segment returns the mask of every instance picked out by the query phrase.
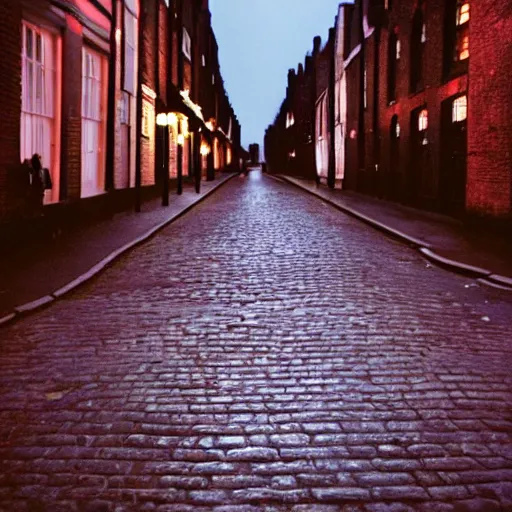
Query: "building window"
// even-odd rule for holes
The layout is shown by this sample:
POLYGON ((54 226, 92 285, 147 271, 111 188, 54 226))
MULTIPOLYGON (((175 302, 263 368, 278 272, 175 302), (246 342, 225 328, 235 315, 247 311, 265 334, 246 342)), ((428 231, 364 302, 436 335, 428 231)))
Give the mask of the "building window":
POLYGON ((202 54, 202 66, 205 67, 206 65, 206 58, 204 54, 202 54))
POLYGON ((84 48, 82 59, 82 191, 82 197, 102 193, 104 185, 104 163, 103 152, 104 142, 105 92, 104 88, 105 82, 105 63, 106 59, 99 54, 88 48, 84 48))
POLYGON ((459 74, 467 71, 467 62, 470 55, 469 40, 470 4, 467 0, 451 0, 447 2, 445 24, 445 79, 449 79, 454 74, 459 74))
POLYGON ((470 6, 468 2, 465 2, 459 1, 457 7, 456 18, 456 22, 457 26, 461 26, 469 22, 470 18, 470 6))
POLYGON ((458 0, 456 7, 456 40, 454 60, 457 61, 462 61, 469 58, 469 31, 470 9, 470 3, 464 0, 458 0))
POLYGON ((452 122, 456 123, 457 122, 461 122, 467 120, 467 96, 465 95, 454 100, 452 106, 452 122))
POLYGON ((288 128, 294 125, 295 123, 294 116, 292 112, 288 112, 287 114, 286 121, 286 128, 288 128))
POLYGON ((183 34, 182 51, 184 56, 190 61, 192 60, 191 53, 191 39, 189 34, 187 30, 183 26, 183 34))
POLYGON ((212 74, 212 84, 215 84, 215 76, 216 75, 212 74))
POLYGON ((423 62, 424 50, 426 39, 426 30, 421 9, 417 9, 413 19, 413 24, 411 38, 411 57, 410 80, 410 91, 414 93, 422 89, 423 87, 423 62))
POLYGON ((151 103, 145 99, 143 100, 142 117, 142 135, 147 138, 151 138, 153 131, 154 124, 155 120, 154 119, 154 109, 151 103))
POLYGON ((388 43, 388 103, 391 103, 396 100, 396 79, 397 73, 398 63, 400 56, 400 42, 398 38, 397 31, 396 29, 390 32, 388 43))
POLYGON ((136 84, 136 45, 137 23, 135 15, 125 6, 124 19, 124 72, 123 89, 133 95, 135 94, 136 84))
POLYGON ((400 125, 397 118, 394 129, 395 138, 397 138, 397 140, 400 136, 400 125))
POLYGON ((424 145, 428 144, 427 132, 428 126, 428 113, 426 109, 422 109, 419 113, 418 118, 418 130, 420 138, 421 144, 424 145))
POLYGON ((21 138, 20 152, 21 160, 29 159, 36 153, 41 155, 43 167, 49 168, 53 175, 58 171, 54 167, 54 148, 56 140, 55 113, 58 99, 54 93, 57 89, 56 78, 56 42, 51 34, 32 25, 23 22, 22 29, 22 81, 21 138))

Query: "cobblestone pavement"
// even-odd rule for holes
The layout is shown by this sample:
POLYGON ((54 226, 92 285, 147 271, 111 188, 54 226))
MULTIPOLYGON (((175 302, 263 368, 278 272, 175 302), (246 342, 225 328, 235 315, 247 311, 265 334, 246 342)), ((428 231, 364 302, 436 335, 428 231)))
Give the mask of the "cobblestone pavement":
POLYGON ((423 511, 490 512, 512 509, 512 305, 509 294, 480 288, 472 281, 432 267, 413 252, 302 192, 255 173, 232 181, 218 193, 69 298, 0 332, 0 511, 183 511, 248 512, 423 511))

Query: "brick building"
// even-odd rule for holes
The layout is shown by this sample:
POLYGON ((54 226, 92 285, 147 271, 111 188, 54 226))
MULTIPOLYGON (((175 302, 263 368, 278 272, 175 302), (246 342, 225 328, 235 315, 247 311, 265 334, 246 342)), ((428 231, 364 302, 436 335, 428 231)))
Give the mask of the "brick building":
MULTIPOLYGON (((353 5, 340 4, 336 25, 335 70, 329 86, 334 89, 334 129, 329 130, 328 136, 339 127, 334 137, 334 153, 343 166, 336 163, 336 174, 343 176, 342 187, 428 209, 459 215, 489 215, 495 217, 512 217, 512 96, 509 91, 512 68, 509 64, 512 47, 512 8, 507 0, 474 3, 469 0, 357 0, 353 5), (339 99, 342 88, 347 92, 345 106, 339 99)), ((284 145, 277 143, 280 129, 278 121, 266 131, 269 155, 285 153, 284 145)), ((329 175, 326 162, 317 163, 316 174, 326 182, 329 175)), ((328 110, 328 90, 324 90, 324 108, 317 110, 316 123, 328 110)), ((280 164, 272 171, 290 172, 280 164)), ((331 187, 342 180, 330 180, 331 187)))
POLYGON ((45 209, 63 217, 74 211, 94 211, 128 205, 136 188, 141 187, 145 195, 155 194, 164 177, 176 178, 180 166, 185 177, 196 175, 213 178, 214 156, 217 160, 216 170, 237 165, 240 141, 240 125, 233 111, 223 84, 207 0, 39 0, 5 0, 0 5, 0 33, 4 47, 0 63, 2 91, 7 101, 0 122, 0 222, 15 222, 25 216, 24 197, 20 192, 21 162, 36 153, 41 154, 43 165, 50 170, 53 187, 45 193, 45 209), (171 112, 179 114, 180 122, 170 127, 167 134, 156 126, 157 114, 171 112))

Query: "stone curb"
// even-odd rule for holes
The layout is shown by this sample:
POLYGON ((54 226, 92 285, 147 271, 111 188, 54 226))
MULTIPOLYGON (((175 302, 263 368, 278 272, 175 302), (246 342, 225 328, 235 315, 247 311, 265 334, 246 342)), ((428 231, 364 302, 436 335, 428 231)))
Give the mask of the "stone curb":
POLYGON ((311 194, 341 211, 346 213, 356 218, 394 238, 406 243, 416 249, 426 258, 430 261, 441 267, 460 274, 476 278, 483 284, 504 290, 512 291, 512 279, 498 274, 494 274, 489 270, 465 264, 461 262, 443 257, 436 253, 431 245, 419 239, 415 238, 373 219, 349 207, 341 205, 292 180, 287 177, 282 175, 274 176, 266 175, 277 180, 293 185, 302 190, 311 194))
POLYGON ((28 314, 47 306, 66 295, 99 274, 128 251, 147 241, 161 230, 177 220, 212 194, 229 181, 238 175, 238 173, 232 173, 217 184, 202 196, 179 212, 166 220, 155 226, 145 233, 134 240, 117 249, 108 255, 88 270, 61 288, 50 294, 25 304, 15 307, 13 311, 0 318, 0 328, 27 315, 28 314))

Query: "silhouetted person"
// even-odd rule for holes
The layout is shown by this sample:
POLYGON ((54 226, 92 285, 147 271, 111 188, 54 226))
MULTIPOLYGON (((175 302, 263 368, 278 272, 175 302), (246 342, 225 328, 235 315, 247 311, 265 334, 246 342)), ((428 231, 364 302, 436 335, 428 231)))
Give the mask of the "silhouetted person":
POLYGON ((29 177, 28 207, 30 214, 36 215, 40 213, 42 210, 44 198, 45 184, 45 177, 41 161, 41 156, 35 153, 30 160, 29 177))

